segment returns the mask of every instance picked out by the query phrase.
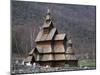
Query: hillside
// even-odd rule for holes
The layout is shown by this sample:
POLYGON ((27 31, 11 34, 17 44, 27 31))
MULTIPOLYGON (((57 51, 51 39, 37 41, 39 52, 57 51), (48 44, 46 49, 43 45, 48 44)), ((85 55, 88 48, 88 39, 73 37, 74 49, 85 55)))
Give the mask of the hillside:
POLYGON ((80 56, 80 55, 83 56, 87 55, 91 58, 95 58, 95 54, 96 30, 96 25, 95 21, 96 17, 96 8, 95 6, 81 5, 62 4, 51 4, 47 3, 31 2, 12 1, 11 9, 12 7, 11 13, 12 11, 11 15, 12 25, 11 24, 12 30, 12 52, 15 54, 23 55, 27 55, 27 51, 28 53, 35 45, 34 41, 38 33, 40 28, 43 24, 44 19, 46 12, 48 8, 51 10, 51 14, 53 19, 54 26, 58 29, 59 33, 61 33, 59 32, 66 33, 69 37, 71 34, 72 38, 73 44, 76 54, 80 56))

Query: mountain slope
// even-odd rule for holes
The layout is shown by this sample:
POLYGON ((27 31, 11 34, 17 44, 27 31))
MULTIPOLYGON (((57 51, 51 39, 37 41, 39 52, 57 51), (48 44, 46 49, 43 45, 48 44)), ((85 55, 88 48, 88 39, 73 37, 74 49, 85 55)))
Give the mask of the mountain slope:
POLYGON ((12 11, 11 9, 12 15, 12 41, 12 49, 13 53, 26 53, 35 46, 34 40, 36 37, 38 33, 40 28, 43 24, 44 19, 46 12, 48 8, 51 10, 51 13, 54 25, 58 30, 60 32, 65 33, 69 36, 70 34, 72 37, 73 45, 75 50, 77 54, 82 54, 80 55, 88 54, 91 58, 95 57, 95 49, 96 29, 96 25, 95 21, 96 17, 95 13, 96 11, 95 6, 81 5, 62 4, 51 4, 47 3, 31 2, 12 1, 12 11))

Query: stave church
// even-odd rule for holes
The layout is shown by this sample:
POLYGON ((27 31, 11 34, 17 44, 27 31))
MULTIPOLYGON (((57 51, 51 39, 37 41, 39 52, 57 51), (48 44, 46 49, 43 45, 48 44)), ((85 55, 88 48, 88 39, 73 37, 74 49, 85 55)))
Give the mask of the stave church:
POLYGON ((58 67, 65 66, 67 64, 69 66, 78 66, 78 60, 75 56, 75 53, 73 48, 73 44, 71 38, 66 39, 68 38, 67 37, 65 33, 59 33, 57 29, 54 26, 51 16, 51 15, 49 8, 46 14, 44 22, 35 40, 36 46, 36 47, 31 50, 28 54, 28 55, 25 59, 24 63, 28 63, 30 62, 31 64, 36 63, 40 65, 40 66, 44 66, 49 65, 51 67, 58 67))

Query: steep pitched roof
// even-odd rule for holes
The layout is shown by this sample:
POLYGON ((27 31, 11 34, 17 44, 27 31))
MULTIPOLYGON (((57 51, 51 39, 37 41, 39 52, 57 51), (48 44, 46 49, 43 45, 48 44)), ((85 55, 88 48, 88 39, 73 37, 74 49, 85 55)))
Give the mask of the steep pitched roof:
POLYGON ((23 61, 26 62, 30 62, 31 61, 33 56, 29 56, 23 61))
POLYGON ((43 49, 40 47, 36 46, 37 50, 38 48, 39 53, 43 53, 42 52, 43 49))
POLYGON ((46 28, 50 27, 51 24, 53 27, 52 21, 49 22, 44 22, 43 26, 42 27, 42 28, 46 28))
POLYGON ((29 53, 29 55, 33 55, 34 51, 37 50, 35 51, 39 52, 37 48, 33 48, 29 53))
POLYGON ((51 45, 44 45, 44 47, 39 46, 41 47, 37 46, 37 48, 40 54, 41 53, 51 53, 52 51, 51 45))
POLYGON ((66 34, 58 34, 55 36, 55 40, 64 40, 64 39, 66 36, 66 34))
POLYGON ((29 53, 29 55, 32 55, 33 53, 35 48, 33 48, 29 53))
POLYGON ((57 30, 56 28, 52 28, 49 34, 44 34, 42 29, 38 34, 36 39, 35 42, 44 41, 52 40, 54 35, 57 30))
POLYGON ((51 18, 50 14, 47 14, 46 16, 46 20, 51 20, 51 18))

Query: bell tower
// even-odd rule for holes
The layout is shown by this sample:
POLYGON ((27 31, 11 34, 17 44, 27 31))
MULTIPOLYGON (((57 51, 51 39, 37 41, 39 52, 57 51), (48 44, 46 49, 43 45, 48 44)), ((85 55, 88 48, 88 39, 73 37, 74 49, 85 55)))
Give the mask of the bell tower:
POLYGON ((50 9, 48 9, 45 17, 44 23, 42 27, 43 27, 43 30, 44 34, 48 34, 53 27, 54 27, 52 21, 51 14, 50 13, 50 9))

